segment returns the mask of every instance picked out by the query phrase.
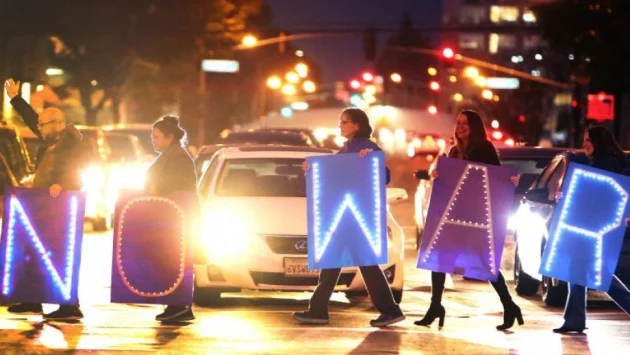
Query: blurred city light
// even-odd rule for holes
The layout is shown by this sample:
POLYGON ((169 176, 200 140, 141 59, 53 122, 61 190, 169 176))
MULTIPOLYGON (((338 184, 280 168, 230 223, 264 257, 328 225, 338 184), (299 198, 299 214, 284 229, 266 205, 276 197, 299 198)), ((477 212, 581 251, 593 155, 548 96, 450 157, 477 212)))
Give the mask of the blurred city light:
POLYGON ((427 71, 429 75, 433 76, 437 75, 437 69, 433 67, 429 67, 427 71))
POLYGON ((450 59, 454 57, 454 53, 453 49, 447 47, 443 49, 442 54, 444 58, 450 59))
POLYGON ((497 120, 493 120, 491 123, 491 127, 495 129, 498 129, 499 127, 499 122, 497 120))
POLYGON ((487 84, 487 79, 484 77, 482 76, 480 76, 475 79, 475 84, 480 87, 485 87, 487 84))
POLYGON ((464 73, 465 76, 473 79, 478 77, 479 75, 479 71, 476 67, 470 66, 465 68, 464 73))
POLYGON ((303 83, 303 87, 304 91, 308 93, 312 93, 316 91, 316 87, 315 83, 309 80, 308 80, 303 83))
POLYGON ((297 73, 293 72, 290 72, 286 74, 286 80, 289 82, 294 84, 299 82, 300 78, 300 77, 297 73))
POLYGON ((295 53, 296 56, 299 57, 303 57, 304 55, 304 51, 300 50, 296 50, 295 53))
POLYGON ((371 73, 367 72, 364 72, 362 76, 363 80, 368 81, 366 82, 371 82, 374 78, 374 77, 371 73))
POLYGON ((302 63, 298 63, 295 68, 295 70, 299 76, 303 78, 307 77, 309 68, 308 67, 306 64, 302 63))
POLYGON ((438 82, 434 81, 433 80, 430 84, 430 86, 431 90, 436 91, 440 90, 440 84, 438 82))
POLYGON ((492 100, 493 96, 493 94, 491 90, 485 89, 484 91, 483 89, 482 96, 483 98, 488 100, 492 100))
POLYGON ((294 85, 290 84, 285 84, 282 88, 282 93, 286 95, 295 95, 296 93, 296 89, 294 85))
POLYGON ((366 94, 373 95, 376 93, 376 87, 373 85, 368 85, 367 87, 366 85, 365 92, 366 94))
POLYGON ((452 84, 453 83, 457 82, 457 77, 455 75, 451 75, 449 78, 449 80, 452 84))
POLYGON ((493 101, 498 102, 500 101, 500 97, 498 95, 494 95, 493 97, 493 101))
POLYGON ((503 138, 503 136, 502 132, 498 131, 494 131, 492 134, 492 137, 497 140, 499 140, 503 138))
POLYGON ((359 89, 361 85, 361 83, 357 80, 353 80, 350 82, 350 86, 354 89, 359 89))
POLYGON ((436 106, 432 105, 428 107, 428 112, 433 115, 437 114, 438 111, 436 106))
POLYGON ((293 109, 290 107, 282 107, 280 111, 281 116, 285 117, 286 118, 292 118, 293 116, 293 109))
POLYGON ((267 79, 267 86, 272 89, 277 89, 281 87, 282 85, 282 80, 277 76, 272 76, 267 79))
POLYGON ((294 102, 290 105, 293 110, 299 111, 303 111, 308 110, 309 106, 310 105, 306 102, 294 102))
POLYGON ((48 68, 45 73, 49 76, 63 75, 64 71, 62 69, 56 68, 48 68))
POLYGON ((459 102, 463 101, 463 95, 459 93, 455 93, 453 96, 454 101, 459 102))
POLYGON ((257 37, 254 36, 250 34, 247 35, 242 38, 242 45, 243 45, 247 47, 255 47, 258 41, 257 37))
POLYGON ((391 80, 396 83, 400 83, 402 80, 402 78, 400 74, 396 73, 392 73, 390 77, 391 80))

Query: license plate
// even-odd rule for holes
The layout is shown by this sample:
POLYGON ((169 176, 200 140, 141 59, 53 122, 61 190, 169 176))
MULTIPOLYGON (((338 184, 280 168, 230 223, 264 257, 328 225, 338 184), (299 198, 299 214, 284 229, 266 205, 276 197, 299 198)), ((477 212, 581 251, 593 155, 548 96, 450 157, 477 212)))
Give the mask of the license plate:
POLYGON ((319 270, 312 270, 308 268, 308 258, 285 258, 284 261, 285 276, 289 277, 312 276, 319 276, 319 270))

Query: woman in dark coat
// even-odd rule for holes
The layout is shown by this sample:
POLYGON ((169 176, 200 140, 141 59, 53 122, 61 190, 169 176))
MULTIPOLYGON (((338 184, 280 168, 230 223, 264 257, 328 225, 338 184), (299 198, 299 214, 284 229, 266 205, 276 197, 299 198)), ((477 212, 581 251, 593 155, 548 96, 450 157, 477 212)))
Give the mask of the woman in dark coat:
MULTIPOLYGON (((377 318, 370 322, 373 327, 384 327, 406 319, 399 306, 395 301, 390 287, 382 270, 377 264, 370 266, 363 266, 359 268, 365 282, 366 287, 375 307, 382 314, 377 318)), ((355 108, 349 108, 342 112, 339 123, 342 135, 348 140, 340 150, 338 154, 357 153, 364 158, 369 152, 381 150, 375 143, 370 140, 372 132, 368 117, 362 110, 355 108)), ((293 313, 293 318, 304 324, 329 324, 328 307, 329 301, 341 272, 340 268, 321 270, 318 285, 313 294, 307 311, 293 313)), ((390 176, 388 168, 386 174, 386 184, 390 182, 390 176)), ((305 161, 304 166, 305 172, 310 168, 305 161)))
MULTIPOLYGON (((487 138, 486 132, 481 117, 474 111, 464 110, 457 116, 454 135, 456 139, 456 144, 449 152, 449 157, 474 162, 500 166, 500 162, 494 146, 487 138)), ((445 310, 441 303, 446 277, 445 273, 437 272, 432 272, 432 295, 430 307, 423 319, 415 322, 415 325, 430 326, 437 317, 441 328, 444 324, 445 310)), ((512 300, 503 275, 499 272, 497 281, 491 283, 499 297, 504 309, 504 322, 496 328, 500 330, 507 330, 514 325, 516 319, 520 325, 524 324, 520 308, 512 300)), ((518 175, 511 178, 514 184, 518 183, 518 175)), ((434 179, 438 177, 435 169, 431 174, 434 179)))
MULTIPOLYGON (((583 145, 586 154, 590 160, 590 166, 600 169, 616 173, 627 173, 627 164, 625 156, 611 132, 603 126, 595 126, 588 129, 584 132, 584 140, 583 145)), ((564 313, 564 324, 559 328, 553 330, 554 332, 559 333, 583 332, 586 327, 586 299, 587 291, 586 287, 576 284, 568 283, 569 293, 564 313)), ((562 199, 562 194, 558 194, 556 200, 562 199)))
MULTIPOLYGON (((185 191, 196 192, 196 174, 193 160, 185 148, 186 134, 179 124, 179 119, 174 116, 165 116, 154 123, 151 135, 153 145, 160 154, 149 169, 145 188, 151 195, 167 196, 177 191, 185 191)), ((186 321, 195 319, 191 306, 181 306, 169 305, 164 312, 155 317, 157 321, 186 321)))

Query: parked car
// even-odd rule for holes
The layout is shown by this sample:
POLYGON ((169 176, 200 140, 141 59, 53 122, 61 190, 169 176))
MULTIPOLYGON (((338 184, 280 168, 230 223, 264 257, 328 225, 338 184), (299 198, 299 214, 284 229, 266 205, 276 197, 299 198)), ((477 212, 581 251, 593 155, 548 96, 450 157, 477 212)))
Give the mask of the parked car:
MULTIPOLYGON (((513 213, 515 213, 520 203, 522 197, 543 169, 551 160, 554 156, 565 150, 560 148, 515 147, 505 147, 496 149, 502 166, 511 167, 516 168, 521 176, 519 183, 516 189, 516 196, 514 200, 513 213)), ((431 195, 432 181, 430 180, 428 170, 417 170, 415 176, 419 181, 415 196, 415 208, 414 217, 416 224, 416 249, 420 246, 421 238, 424 228, 431 195)), ((507 227, 512 228, 513 221, 510 221, 507 227)), ((432 164, 432 168, 437 164, 437 160, 432 164)))
POLYGON ((144 123, 134 123, 132 124, 124 124, 108 125, 101 128, 106 132, 114 132, 134 135, 138 140, 145 154, 149 154, 155 156, 158 154, 155 150, 152 144, 151 140, 152 124, 144 123))
POLYGON ((197 177, 200 178, 208 167, 210 163, 212 156, 219 150, 225 148, 243 146, 242 144, 216 144, 212 145, 204 145, 198 150, 197 155, 194 160, 197 177))
POLYGON ((315 143, 312 142, 308 136, 303 133, 297 132, 259 131, 231 132, 225 136, 219 137, 213 144, 247 144, 251 145, 270 144, 307 147, 316 147, 315 143))
MULTIPOLYGON (((198 192, 202 203, 204 223, 200 245, 207 251, 208 263, 195 266, 194 302, 199 305, 211 305, 219 300, 221 293, 238 291, 242 289, 294 291, 313 291, 318 282, 319 270, 309 270, 307 266, 307 225, 306 184, 302 164, 307 156, 332 154, 331 150, 319 148, 278 146, 241 146, 221 149, 214 154, 198 185, 198 192)), ((404 233, 388 210, 388 264, 382 266, 397 301, 402 299, 404 268, 404 233)), ((365 286, 357 268, 344 268, 335 289, 344 292, 365 292, 365 286)), ((406 198, 406 192, 401 189, 387 189, 387 201, 391 203, 406 198)))
POLYGON ((322 145, 315 136, 314 132, 310 129, 304 128, 283 128, 277 127, 279 128, 264 128, 257 130, 260 132, 280 132, 299 133, 303 134, 309 138, 312 145, 319 147, 322 147, 322 145))
POLYGON ((19 129, 5 125, 0 125, 0 152, 4 157, 9 167, 16 178, 19 184, 21 184, 33 177, 35 170, 34 158, 32 158, 26 145, 19 132, 19 129))
MULTIPOLYGON (((589 164, 585 152, 577 151, 569 151, 557 155, 545 168, 521 200, 519 209, 515 216, 515 229, 516 251, 514 257, 514 277, 517 293, 526 296, 532 296, 537 294, 540 287, 542 287, 542 301, 549 306, 565 306, 568 290, 566 283, 562 281, 538 274, 543 251, 548 238, 549 230, 555 211, 555 203, 551 203, 555 198, 557 192, 561 191, 569 163, 589 164)), ((627 229, 617 269, 616 274, 626 285, 630 284, 630 233, 627 229)), ((630 158, 630 153, 626 153, 626 157, 630 158)))

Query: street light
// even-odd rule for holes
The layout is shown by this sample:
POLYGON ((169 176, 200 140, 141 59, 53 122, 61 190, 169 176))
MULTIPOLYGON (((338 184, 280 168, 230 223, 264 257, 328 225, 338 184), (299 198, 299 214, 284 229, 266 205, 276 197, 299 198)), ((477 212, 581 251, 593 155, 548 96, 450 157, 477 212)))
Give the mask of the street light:
POLYGON ((308 73, 308 69, 309 69, 307 65, 303 63, 298 63, 295 68, 295 70, 298 74, 299 76, 303 78, 307 77, 308 73))
POLYGON ((465 68, 464 73, 465 76, 473 79, 479 76, 479 71, 476 67, 470 66, 469 66, 465 68))
POLYGON ((396 73, 393 73, 390 76, 390 80, 391 78, 392 82, 399 83, 402 81, 402 76, 400 74, 396 73))
POLYGON ((312 93, 316 91, 316 87, 315 83, 309 80, 308 80, 303 83, 303 87, 304 91, 308 93, 312 93))
POLYGON ((296 91, 296 89, 294 85, 292 84, 284 84, 286 85, 282 86, 282 93, 286 95, 295 95, 296 91))
POLYGON ((484 77, 482 76, 480 76, 475 79, 475 84, 480 87, 485 87, 487 84, 487 79, 484 77))
POLYGON ((272 76, 267 79, 267 86, 270 88, 275 90, 276 89, 280 88, 282 85, 282 80, 277 76, 272 76))
POLYGON ((258 39, 254 35, 248 34, 249 35, 245 35, 242 40, 242 45, 244 45, 246 47, 253 47, 257 45, 258 39))
POLYGON ((297 73, 293 72, 290 72, 286 74, 286 80, 291 83, 298 83, 300 79, 300 77, 297 73))

